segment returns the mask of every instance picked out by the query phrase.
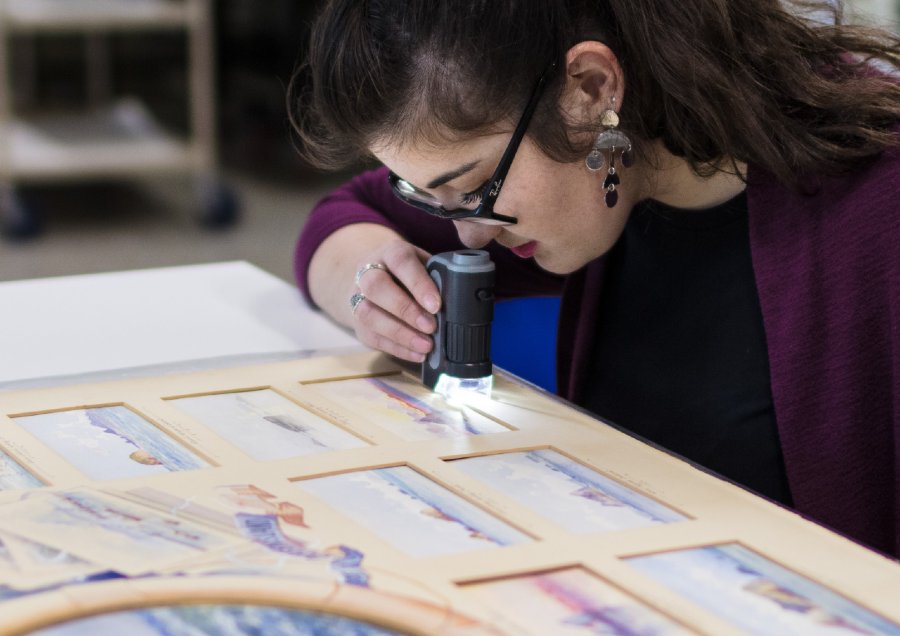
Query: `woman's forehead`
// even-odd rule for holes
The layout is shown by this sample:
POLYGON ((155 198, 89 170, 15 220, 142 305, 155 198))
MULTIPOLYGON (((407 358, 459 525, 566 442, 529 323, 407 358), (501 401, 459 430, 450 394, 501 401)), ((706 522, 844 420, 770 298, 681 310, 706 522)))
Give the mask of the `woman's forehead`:
MULTIPOLYGON (((465 166, 470 166, 470 172, 483 164, 498 162, 509 136, 500 133, 447 141, 440 143, 427 140, 420 140, 402 143, 394 142, 381 142, 370 147, 372 154, 382 163, 403 178, 418 186, 424 185, 441 175, 458 170, 465 166)), ((493 170, 494 164, 488 169, 493 170)))

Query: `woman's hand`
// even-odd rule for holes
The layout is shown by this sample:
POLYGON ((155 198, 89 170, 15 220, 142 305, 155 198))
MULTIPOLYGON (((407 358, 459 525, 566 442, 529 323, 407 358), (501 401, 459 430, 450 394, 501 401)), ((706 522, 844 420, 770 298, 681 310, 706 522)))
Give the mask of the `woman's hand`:
POLYGON ((433 315, 440 308, 440 297, 436 286, 424 267, 430 254, 398 238, 369 253, 358 261, 358 288, 363 297, 355 306, 353 326, 360 341, 371 347, 409 361, 422 362, 434 344, 429 336, 436 329, 436 321, 433 315))
POLYGON ((433 346, 430 335, 437 328, 434 315, 440 307, 440 296, 436 285, 424 268, 429 254, 405 241, 387 227, 371 224, 358 224, 341 228, 324 241, 314 255, 309 270, 310 291, 316 303, 339 321, 353 328, 363 344, 408 361, 421 362, 433 346))

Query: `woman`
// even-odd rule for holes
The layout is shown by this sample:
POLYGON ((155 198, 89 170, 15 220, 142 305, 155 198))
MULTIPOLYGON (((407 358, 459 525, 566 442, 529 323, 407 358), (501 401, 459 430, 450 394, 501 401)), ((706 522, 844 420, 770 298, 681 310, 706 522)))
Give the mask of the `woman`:
POLYGON ((900 87, 888 69, 900 59, 898 41, 884 34, 797 17, 778 0, 659 2, 655 0, 442 0, 333 0, 314 25, 308 64, 297 74, 290 99, 303 153, 320 167, 337 167, 367 156, 386 166, 357 177, 316 206, 300 240, 295 264, 299 283, 314 303, 355 331, 362 342, 404 359, 420 362, 428 350, 440 299, 422 264, 430 252, 486 245, 498 266, 498 292, 505 296, 562 294, 557 370, 561 394, 601 416, 886 553, 900 550, 900 467, 898 233, 900 87))

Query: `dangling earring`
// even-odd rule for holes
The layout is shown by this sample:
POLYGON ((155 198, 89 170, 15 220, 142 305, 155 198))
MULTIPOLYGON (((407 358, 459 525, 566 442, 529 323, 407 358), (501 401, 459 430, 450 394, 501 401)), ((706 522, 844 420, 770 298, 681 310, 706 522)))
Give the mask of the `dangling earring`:
POLYGON ((616 153, 619 152, 619 159, 622 167, 630 167, 633 163, 633 150, 631 140, 617 128, 619 122, 619 118, 615 110, 615 96, 612 100, 612 107, 602 111, 600 124, 607 129, 598 135, 585 161, 586 167, 593 172, 599 171, 605 163, 605 153, 608 153, 609 165, 603 187, 606 192, 604 197, 607 207, 611 208, 615 206, 618 201, 618 194, 616 187, 621 183, 615 167, 616 153))

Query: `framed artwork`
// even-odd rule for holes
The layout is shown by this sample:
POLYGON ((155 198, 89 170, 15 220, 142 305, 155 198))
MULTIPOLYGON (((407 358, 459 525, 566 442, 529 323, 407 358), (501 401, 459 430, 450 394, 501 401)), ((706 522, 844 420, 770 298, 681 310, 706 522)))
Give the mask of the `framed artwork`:
POLYGON ((151 475, 164 472, 190 470, 208 467, 209 463, 204 460, 137 413, 124 406, 107 406, 91 408, 67 410, 17 417, 13 420, 93 480, 104 480, 151 475))
POLYGON ((562 570, 539 573, 469 584, 464 587, 467 592, 496 608, 504 617, 521 630, 547 634, 616 634, 624 636, 686 636, 692 632, 652 608, 581 568, 569 568, 562 570))
POLYGON ((675 591, 747 633, 762 636, 777 633, 811 636, 825 633, 844 636, 864 634, 900 636, 900 626, 825 587, 790 570, 739 544, 723 544, 629 558, 626 562, 641 572, 675 591))
POLYGON ((683 515, 648 497, 552 449, 540 449, 479 456, 453 460, 451 466, 482 482, 485 487, 495 489, 512 498, 518 503, 546 516, 569 531, 577 534, 621 530, 675 522, 685 519, 683 515))
POLYGON ((413 556, 421 557, 483 549, 527 542, 529 537, 409 467, 400 466, 339 474, 297 482, 298 487, 323 499, 358 523, 367 527, 400 550, 413 556))
POLYGON ((263 461, 289 458, 330 451, 365 446, 365 442, 346 431, 306 410, 270 389, 253 390, 171 399, 171 403, 203 424, 256 460, 263 461))
POLYGON ((186 633, 536 635, 816 634, 900 636, 900 565, 601 422, 561 401, 498 371, 493 395, 450 401, 425 389, 406 368, 379 354, 361 353, 183 374, 5 392, 0 405, 0 634, 171 634, 186 633))

